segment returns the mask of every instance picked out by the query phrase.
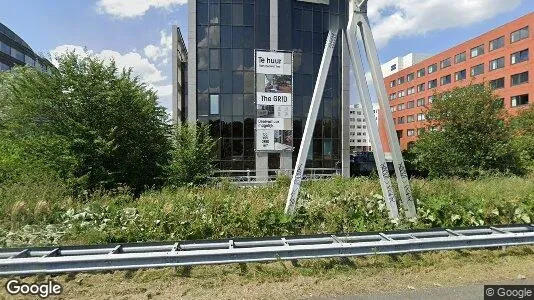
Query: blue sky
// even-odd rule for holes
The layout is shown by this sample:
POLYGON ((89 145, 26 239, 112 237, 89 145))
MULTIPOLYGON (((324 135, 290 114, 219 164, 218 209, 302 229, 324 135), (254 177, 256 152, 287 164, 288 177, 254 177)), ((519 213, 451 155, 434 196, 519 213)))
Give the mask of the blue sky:
MULTIPOLYGON (((182 28, 182 32, 187 33, 187 11, 186 0, 10 0, 0 0, 0 21, 17 33, 36 51, 47 55, 51 52, 56 53, 70 49, 114 58, 124 65, 133 67, 141 77, 147 81, 159 92, 161 104, 170 108, 171 75, 170 56, 170 26, 175 23, 182 28)), ((534 0, 477 0, 461 1, 439 0, 369 0, 369 14, 379 49, 380 60, 384 62, 393 57, 413 52, 434 54, 444 50, 533 11, 534 7, 534 0)))

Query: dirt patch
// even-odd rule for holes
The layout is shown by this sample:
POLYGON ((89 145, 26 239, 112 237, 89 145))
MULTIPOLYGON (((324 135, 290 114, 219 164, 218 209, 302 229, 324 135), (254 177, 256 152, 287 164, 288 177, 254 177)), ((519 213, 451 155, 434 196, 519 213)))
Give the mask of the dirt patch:
MULTIPOLYGON (((284 262, 213 266, 204 266, 188 268, 174 268, 155 270, 124 271, 109 273, 65 275, 50 277, 24 277, 23 282, 42 282, 50 278, 63 284, 64 292, 59 298, 68 299, 212 299, 292 299, 322 296, 355 295, 365 293, 377 293, 418 289, 435 286, 456 286, 489 281, 501 281, 522 278, 534 278, 534 247, 519 247, 506 250, 455 251, 435 253, 401 255, 397 256, 371 256, 352 259, 332 259, 300 261, 296 263, 284 262)), ((6 292, 4 288, 0 292, 0 299, 7 298, 6 292)), ((1 280, 2 286, 7 281, 1 280)))

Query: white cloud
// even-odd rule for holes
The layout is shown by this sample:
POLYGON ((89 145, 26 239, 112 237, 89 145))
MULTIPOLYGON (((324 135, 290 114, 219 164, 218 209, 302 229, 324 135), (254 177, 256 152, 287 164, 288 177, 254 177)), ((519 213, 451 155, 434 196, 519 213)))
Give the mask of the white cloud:
POLYGON ((168 35, 163 29, 160 33, 160 44, 156 45, 150 44, 144 48, 144 53, 146 57, 153 61, 157 61, 160 60, 164 64, 168 63, 170 54, 172 49, 172 37, 170 33, 168 35))
POLYGON ((115 17, 120 18, 130 18, 144 15, 146 12, 152 8, 159 8, 170 9, 172 6, 183 5, 187 4, 187 0, 99 0, 97 4, 97 8, 100 12, 109 14, 115 17))
POLYGON ((387 0, 374 0, 369 2, 368 13, 373 29, 373 35, 379 48, 386 45, 390 39, 396 37, 422 35, 431 31, 457 27, 467 26, 493 17, 501 13, 515 9, 520 4, 522 0, 464 0, 460 1, 440 0, 399 0, 395 1, 387 0))
POLYGON ((73 52, 82 57, 95 56, 107 61, 114 60, 119 69, 126 68, 132 68, 133 75, 139 77, 141 81, 145 82, 157 92, 159 97, 165 97, 172 94, 172 85, 168 85, 164 83, 167 79, 155 65, 149 61, 149 59, 134 51, 123 54, 112 50, 104 50, 98 53, 80 46, 74 45, 61 45, 50 51, 52 58, 52 63, 57 64, 56 58, 63 53, 75 51, 73 52))

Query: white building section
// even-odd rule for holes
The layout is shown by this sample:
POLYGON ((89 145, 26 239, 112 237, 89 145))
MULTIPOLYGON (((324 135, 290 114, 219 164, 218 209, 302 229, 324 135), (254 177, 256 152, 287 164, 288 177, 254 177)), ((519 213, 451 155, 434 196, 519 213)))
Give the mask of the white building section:
POLYGON ((381 65, 382 72, 384 78, 396 73, 402 70, 420 62, 432 56, 428 54, 414 53, 410 53, 406 55, 401 57, 400 56, 396 57, 381 65))
MULTIPOLYGON (((351 104, 350 107, 349 135, 350 151, 351 153, 362 152, 368 152, 373 151, 371 144, 370 137, 366 122, 367 121, 364 115, 362 106, 359 102, 358 104, 351 104)), ((378 118, 379 106, 377 103, 373 103, 373 107, 374 119, 378 127, 378 118)))

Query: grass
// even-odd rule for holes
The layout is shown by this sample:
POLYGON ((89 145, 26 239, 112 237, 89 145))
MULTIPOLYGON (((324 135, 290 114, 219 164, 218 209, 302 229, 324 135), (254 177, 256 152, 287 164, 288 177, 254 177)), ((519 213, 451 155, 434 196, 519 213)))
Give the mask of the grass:
POLYGON ((76 244, 193 239, 329 233, 416 228, 468 226, 491 224, 530 223, 534 216, 534 174, 526 177, 489 177, 477 180, 411 180, 418 211, 418 218, 394 223, 389 221, 377 180, 366 178, 343 179, 339 178, 305 183, 299 198, 300 207, 294 216, 288 217, 283 214, 288 184, 287 179, 270 186, 251 188, 241 188, 225 183, 218 186, 194 187, 146 192, 136 199, 126 189, 110 193, 100 193, 81 199, 72 199, 62 185, 52 181, 34 181, 8 185, 0 187, 0 211, 4 212, 0 218, 0 247, 10 247, 27 245, 76 244))

